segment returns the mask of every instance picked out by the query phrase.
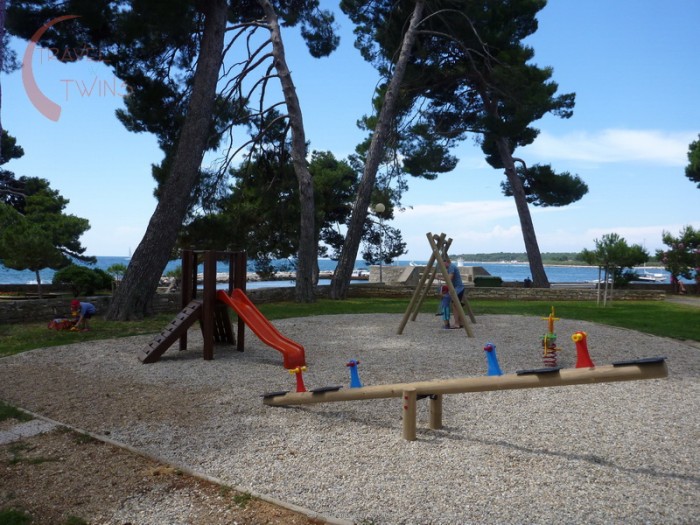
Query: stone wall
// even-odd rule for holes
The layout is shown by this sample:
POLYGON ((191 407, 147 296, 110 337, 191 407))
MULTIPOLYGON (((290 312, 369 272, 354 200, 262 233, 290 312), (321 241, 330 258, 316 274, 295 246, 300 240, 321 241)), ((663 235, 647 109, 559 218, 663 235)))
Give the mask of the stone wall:
MULTIPOLYGON (((468 287, 466 297, 474 299, 511 300, 575 301, 596 301, 598 292, 593 288, 560 288, 540 289, 516 287, 500 287, 488 288, 468 287)), ((354 284, 348 288, 348 296, 352 298, 370 297, 410 298, 414 292, 414 287, 408 286, 392 286, 370 283, 368 284, 354 284)), ((252 301, 259 304, 280 301, 294 301, 294 289, 290 288, 269 288, 249 290, 248 293, 252 301)), ((664 300, 667 293, 663 290, 643 289, 614 290, 613 301, 624 300, 630 301, 657 300, 664 300)), ((327 297, 329 293, 329 286, 319 286, 317 292, 319 297, 327 297)), ((429 297, 437 297, 437 294, 429 294, 429 297)))
MULTIPOLYGON (((4 323, 39 322, 45 321, 48 325, 48 322, 55 318, 71 316, 70 303, 70 297, 59 296, 54 298, 17 300, 12 301, 4 299, 0 301, 0 321, 4 323)), ((99 314, 104 312, 110 299, 109 295, 100 297, 90 297, 87 300, 95 305, 99 314)))
MULTIPOLYGON (((514 287, 468 287, 466 293, 468 298, 473 299, 500 300, 531 300, 554 301, 597 301, 597 289, 591 288, 563 287, 559 288, 541 289, 514 287)), ((414 287, 404 286, 385 286, 368 284, 370 285, 354 285, 349 288, 349 297, 405 297, 410 298, 414 292, 414 287)), ((664 300, 666 295, 665 290, 643 289, 625 289, 623 290, 614 290, 612 300, 617 301, 623 300, 630 301, 657 300, 664 300)), ((437 293, 428 296, 437 297, 437 293)))
MULTIPOLYGON (((48 323, 55 318, 71 316, 70 305, 71 296, 61 296, 52 298, 17 300, 13 301, 7 300, 0 300, 0 323, 44 322, 48 323)), ((154 311, 158 313, 165 312, 177 313, 180 309, 180 294, 157 294, 154 301, 154 311)), ((108 308, 112 296, 95 296, 93 297, 80 298, 80 300, 90 302, 96 306, 98 316, 103 315, 108 308)))
MULTIPOLYGON (((598 297, 596 288, 568 287, 556 287, 548 289, 525 288, 505 284, 501 287, 467 287, 467 297, 473 299, 567 301, 595 301, 598 297)), ((0 323, 13 323, 47 321, 59 317, 70 315, 70 295, 47 299, 11 300, 0 300, 0 323)), ((355 284, 349 287, 348 297, 389 297, 410 299, 414 291, 413 286, 390 286, 379 283, 355 284)), ((613 301, 644 300, 664 300, 670 285, 649 286, 643 285, 613 291, 613 301)), ((294 288, 290 287, 250 289, 247 293, 253 302, 258 304, 294 300, 294 288)), ((177 313, 180 309, 180 294, 157 294, 154 299, 154 310, 159 313, 177 313)), ((110 300, 110 296, 98 296, 85 298, 96 306, 99 315, 106 311, 110 300)), ((327 297, 329 293, 329 286, 320 286, 317 293, 319 297, 327 297)), ((429 297, 438 297, 431 293, 429 297)))

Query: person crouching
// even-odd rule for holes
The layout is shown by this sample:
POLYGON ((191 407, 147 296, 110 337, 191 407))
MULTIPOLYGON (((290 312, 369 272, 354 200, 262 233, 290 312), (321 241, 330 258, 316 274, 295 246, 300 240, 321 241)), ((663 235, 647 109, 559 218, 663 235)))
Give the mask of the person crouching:
POLYGON ((77 330, 88 331, 89 329, 88 322, 96 312, 96 308, 92 303, 79 301, 74 299, 71 303, 71 309, 73 316, 78 318, 73 328, 77 330))

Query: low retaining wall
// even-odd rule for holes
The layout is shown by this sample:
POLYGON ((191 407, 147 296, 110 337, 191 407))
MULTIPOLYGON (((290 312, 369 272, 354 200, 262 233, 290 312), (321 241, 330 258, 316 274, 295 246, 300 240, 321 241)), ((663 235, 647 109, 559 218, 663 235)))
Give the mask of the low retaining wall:
MULTIPOLYGON (((597 301, 597 290, 593 288, 558 288, 542 289, 507 287, 468 287, 466 297, 475 299, 512 300, 574 301, 597 301)), ((348 296, 352 298, 367 298, 376 297, 403 298, 410 299, 414 292, 414 288, 409 286, 392 286, 371 284, 353 284, 348 289, 348 296)), ((289 286, 284 288, 265 288, 248 290, 247 293, 253 302, 259 304, 274 302, 294 300, 294 288, 289 286)), ((643 301, 650 300, 665 300, 666 292, 662 290, 643 289, 639 290, 624 289, 614 291, 613 300, 643 301)), ((330 286, 321 286, 317 288, 317 297, 328 297, 330 286)), ((437 297, 436 293, 430 297, 437 297)))
MULTIPOLYGON (((557 288, 543 289, 508 287, 468 287, 466 295, 468 299, 513 300, 564 301, 596 301, 598 296, 597 290, 593 288, 557 288)), ((349 297, 411 297, 414 292, 414 287, 409 287, 370 285, 354 285, 349 288, 349 297)), ((666 292, 662 290, 639 290, 623 289, 615 290, 612 297, 613 301, 625 300, 630 301, 665 300, 666 292)), ((428 296, 437 297, 436 293, 428 296)))
MULTIPOLYGON (((48 324, 52 319, 60 317, 70 317, 70 296, 61 296, 47 299, 7 300, 0 300, 0 323, 7 323, 40 322, 44 321, 48 324)), ((156 313, 170 312, 175 313, 180 310, 180 294, 157 294, 154 301, 154 309, 156 313)), ((93 296, 79 299, 90 302, 96 306, 98 316, 103 315, 107 310, 112 296, 93 296)))
MULTIPOLYGON (((492 287, 468 287, 466 296, 471 299, 516 300, 568 301, 596 301, 599 293, 593 288, 561 287, 546 289, 525 288, 512 286, 492 287)), ((70 316, 70 296, 64 295, 48 299, 8 300, 0 300, 0 323, 15 323, 49 321, 57 317, 70 316)), ((389 297, 410 299, 415 289, 409 286, 389 286, 381 284, 354 284, 348 288, 348 297, 389 297)), ((613 301, 630 301, 665 300, 667 290, 648 287, 613 290, 613 301)), ((294 287, 282 287, 278 288, 259 288, 246 291, 252 301, 259 304, 294 300, 294 287)), ((176 294, 155 294, 153 308, 156 313, 177 313, 180 309, 180 295, 176 294)), ((94 303, 100 316, 108 309, 111 296, 96 296, 82 299, 94 303)), ((317 290, 318 297, 328 297, 330 286, 320 286, 317 290)))

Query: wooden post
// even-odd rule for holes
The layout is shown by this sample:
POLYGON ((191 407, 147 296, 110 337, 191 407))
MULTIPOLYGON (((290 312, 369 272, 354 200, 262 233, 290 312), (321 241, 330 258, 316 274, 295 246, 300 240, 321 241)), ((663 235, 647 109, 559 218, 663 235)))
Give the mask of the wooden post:
POLYGON ((212 251, 205 251, 204 256, 203 288, 202 321, 201 325, 203 338, 203 356, 205 360, 212 360, 214 356, 213 348, 214 344, 214 322, 215 316, 214 312, 216 297, 216 252, 212 251))
POLYGON ((420 289, 421 293, 418 301, 414 308, 412 313, 411 320, 415 322, 421 309, 425 299, 431 290, 435 279, 436 273, 436 267, 432 266, 426 266, 424 274, 428 278, 420 283, 420 289))
MULTIPOLYGON (((196 260, 196 255, 190 250, 183 250, 181 262, 182 279, 181 288, 181 309, 184 309, 188 305, 190 301, 196 297, 196 261, 194 265, 192 260, 196 260), (193 270, 195 272, 194 281, 194 285, 192 274, 193 270)), ((184 331, 179 340, 179 347, 180 351, 186 350, 188 342, 187 339, 187 331, 184 331)))
POLYGON ((236 269, 237 253, 233 252, 225 252, 228 257, 228 274, 227 291, 228 295, 231 295, 233 290, 235 287, 236 269))
POLYGON ((416 422, 417 400, 416 388, 408 388, 402 392, 403 403, 402 408, 403 432, 403 438, 410 441, 416 440, 416 422))
POLYGON ((442 421, 442 408, 443 394, 434 394, 429 397, 430 400, 429 405, 429 428, 435 430, 443 428, 442 421))
POLYGON ((422 292, 422 288, 425 284, 427 277, 428 269, 432 267, 435 256, 432 254, 416 289, 415 289, 398 329, 397 334, 401 335, 418 302, 418 297, 422 292))
MULTIPOLYGON (((235 266, 234 287, 240 289, 245 292, 247 280, 247 257, 246 252, 237 252, 235 260, 235 266)), ((237 328, 237 350, 243 353, 245 345, 245 324, 242 318, 238 315, 237 328)))

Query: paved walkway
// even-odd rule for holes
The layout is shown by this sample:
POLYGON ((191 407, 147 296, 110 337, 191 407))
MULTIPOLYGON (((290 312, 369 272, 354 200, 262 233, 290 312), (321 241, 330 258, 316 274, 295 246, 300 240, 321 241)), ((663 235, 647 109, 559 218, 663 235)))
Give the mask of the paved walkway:
POLYGON ((700 296, 696 295, 666 295, 665 301, 671 302, 693 306, 700 308, 700 296))

